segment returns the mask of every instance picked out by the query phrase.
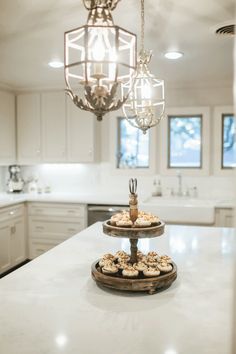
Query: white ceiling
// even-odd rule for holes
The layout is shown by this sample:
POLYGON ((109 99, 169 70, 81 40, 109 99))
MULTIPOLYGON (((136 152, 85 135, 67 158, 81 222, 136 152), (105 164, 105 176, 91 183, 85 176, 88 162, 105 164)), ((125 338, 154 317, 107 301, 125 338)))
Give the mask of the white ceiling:
MULTIPOLYGON (((151 67, 153 73, 166 80, 169 84, 180 85, 192 85, 206 83, 232 82, 233 72, 233 37, 217 37, 214 33, 214 28, 219 24, 234 20, 234 0, 145 0, 146 23, 145 40, 147 49, 152 49, 154 54, 151 67), (185 55, 180 61, 169 61, 163 57, 163 53, 168 50, 181 50, 185 55)), ((0 83, 16 89, 24 89, 64 87, 63 68, 55 70, 48 67, 47 63, 53 59, 59 59, 63 60, 64 32, 84 24, 87 18, 87 13, 81 0, 0 0, 0 83)), ((113 12, 114 22, 118 25, 139 34, 140 16, 140 0, 121 0, 113 12)))

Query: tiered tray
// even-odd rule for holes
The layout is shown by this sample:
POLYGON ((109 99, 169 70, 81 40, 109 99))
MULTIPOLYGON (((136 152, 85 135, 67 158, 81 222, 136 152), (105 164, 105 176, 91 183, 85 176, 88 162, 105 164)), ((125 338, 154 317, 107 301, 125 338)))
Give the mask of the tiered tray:
POLYGON ((91 272, 93 278, 99 286, 103 286, 109 288, 122 291, 139 292, 148 292, 149 294, 153 294, 159 291, 167 289, 174 281, 177 277, 177 268, 174 262, 172 264, 173 268, 171 272, 161 275, 157 277, 148 277, 141 276, 135 279, 125 278, 123 276, 115 275, 107 275, 103 274, 99 266, 99 260, 93 263, 91 272))
MULTIPOLYGON (((147 277, 140 275, 136 278, 133 279, 127 278, 119 274, 113 275, 109 275, 103 274, 101 269, 99 266, 99 260, 98 260, 92 264, 92 276, 98 285, 118 290, 137 292, 147 292, 151 294, 164 289, 168 288, 177 277, 177 268, 174 262, 172 264, 173 270, 168 273, 163 273, 156 277, 147 277)), ((130 227, 132 228, 119 227, 111 225, 109 220, 103 223, 103 231, 107 236, 129 238, 131 246, 131 257, 130 262, 133 263, 137 262, 138 240, 142 238, 149 238, 161 236, 164 232, 165 223, 161 222, 155 226, 140 228, 130 227)))

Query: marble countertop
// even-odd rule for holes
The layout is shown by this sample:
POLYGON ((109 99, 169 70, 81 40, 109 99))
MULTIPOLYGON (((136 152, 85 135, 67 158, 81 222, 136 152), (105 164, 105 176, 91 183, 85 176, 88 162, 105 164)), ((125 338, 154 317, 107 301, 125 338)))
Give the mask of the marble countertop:
MULTIPOLYGON (((54 193, 32 194, 23 193, 17 194, 0 193, 0 208, 23 202, 50 202, 73 203, 89 204, 118 205, 128 205, 128 193, 105 193, 97 192, 95 193, 77 193, 73 194, 69 193, 54 193)), ((216 208, 233 208, 235 204, 234 200, 220 199, 205 199, 197 198, 196 200, 200 202, 202 201, 202 205, 204 205, 204 201, 206 201, 216 208)), ((142 206, 148 205, 147 200, 151 195, 139 194, 139 201, 142 206)), ((189 202, 187 201, 191 199, 182 198, 179 200, 189 202)), ((176 198, 172 197, 174 202, 176 202, 176 198)), ((157 198, 157 204, 159 203, 158 196, 157 198)), ((166 198, 170 200, 172 198, 166 198)))
POLYGON ((164 235, 155 239, 139 241, 139 247, 142 251, 157 250, 162 254, 170 254, 178 266, 178 278, 169 289, 154 295, 121 293, 100 289, 92 279, 90 273, 91 264, 103 254, 121 249, 128 250, 129 244, 126 239, 119 239, 102 235, 101 223, 97 223, 14 272, 0 280, 0 297, 1 301, 0 314, 0 352, 6 354, 79 354, 212 354, 230 354, 233 337, 233 293, 235 242, 234 229, 206 227, 168 226, 164 235))

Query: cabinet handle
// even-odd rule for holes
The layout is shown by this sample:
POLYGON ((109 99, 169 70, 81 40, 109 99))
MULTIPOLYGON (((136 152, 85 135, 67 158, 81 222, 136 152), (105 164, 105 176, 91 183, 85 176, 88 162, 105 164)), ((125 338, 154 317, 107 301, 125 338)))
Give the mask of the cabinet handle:
POLYGON ((68 232, 77 232, 77 230, 72 228, 70 228, 69 227, 68 232))
POLYGON ((44 230, 44 227, 42 226, 36 226, 36 229, 39 230, 44 230))
POLYGON ((35 209, 35 212, 38 213, 42 213, 42 209, 35 209))
POLYGON ((40 150, 38 148, 36 151, 37 154, 40 154, 40 150))
POLYGON ((11 215, 11 216, 15 214, 15 211, 11 211, 10 210, 9 215, 11 215))
POLYGON ((16 228, 17 227, 13 226, 11 228, 11 234, 15 234, 16 230, 16 228))
POLYGON ((73 214, 77 212, 74 210, 68 210, 68 213, 73 213, 73 214))

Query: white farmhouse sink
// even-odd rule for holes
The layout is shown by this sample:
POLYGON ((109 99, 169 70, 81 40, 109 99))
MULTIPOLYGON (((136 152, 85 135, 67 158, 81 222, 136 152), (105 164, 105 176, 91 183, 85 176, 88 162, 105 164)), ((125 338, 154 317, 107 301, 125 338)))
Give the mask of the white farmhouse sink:
POLYGON ((194 199, 178 197, 150 197, 142 202, 139 209, 150 212, 159 216, 163 221, 171 223, 199 224, 204 224, 209 225, 214 223, 215 215, 215 204, 213 201, 201 199, 194 199))

